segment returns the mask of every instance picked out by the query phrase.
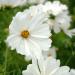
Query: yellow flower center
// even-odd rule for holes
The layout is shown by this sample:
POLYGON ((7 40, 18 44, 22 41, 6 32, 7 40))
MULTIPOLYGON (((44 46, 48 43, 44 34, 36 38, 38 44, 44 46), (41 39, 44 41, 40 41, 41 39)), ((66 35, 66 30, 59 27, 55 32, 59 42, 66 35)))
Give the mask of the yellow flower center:
POLYGON ((21 32, 21 36, 24 38, 28 38, 29 36, 29 31, 27 30, 25 30, 21 32))

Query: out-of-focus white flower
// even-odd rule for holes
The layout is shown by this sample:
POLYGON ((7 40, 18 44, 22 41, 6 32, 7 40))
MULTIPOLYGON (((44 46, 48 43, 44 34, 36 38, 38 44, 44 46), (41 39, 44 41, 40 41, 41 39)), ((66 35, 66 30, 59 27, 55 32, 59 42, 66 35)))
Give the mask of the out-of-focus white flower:
POLYGON ((45 59, 51 56, 55 58, 56 58, 56 54, 57 48, 56 47, 52 47, 47 51, 43 51, 43 56, 45 59))
POLYGON ((66 5, 62 4, 58 1, 55 1, 51 2, 49 1, 45 3, 45 10, 52 14, 56 16, 63 12, 64 11, 68 9, 66 5))
POLYGON ((48 0, 28 0, 26 1, 30 4, 40 4, 45 2, 46 1, 48 0))
POLYGON ((0 7, 10 6, 11 7, 21 6, 26 4, 27 2, 27 0, 0 0, 0 7))
POLYGON ((46 1, 48 0, 0 0, 0 7, 3 7, 8 6, 13 7, 22 6, 28 4, 42 4, 46 1))
POLYGON ((7 0, 8 4, 8 5, 13 7, 25 5, 27 2, 27 0, 7 0))
POLYGON ((71 69, 70 73, 72 74, 70 75, 75 75, 75 69, 71 69))
POLYGON ((48 22, 49 25, 51 30, 53 29, 55 33, 59 33, 62 29, 65 33, 65 30, 68 30, 70 26, 71 19, 67 12, 62 12, 62 13, 56 16, 55 16, 51 14, 50 19, 48 22))
POLYGON ((51 40, 49 38, 51 35, 48 24, 46 22, 48 19, 47 14, 43 13, 39 11, 41 13, 35 14, 37 15, 32 15, 32 13, 36 12, 32 10, 32 12, 30 7, 30 9, 23 12, 18 12, 17 14, 13 19, 9 27, 9 35, 7 39, 6 40, 6 41, 8 44, 12 49, 16 49, 17 52, 24 55, 32 57, 33 55, 37 57, 38 58, 40 58, 42 50, 49 50, 49 48, 51 45, 51 40))
POLYGON ((59 33, 62 29, 64 32, 69 29, 71 21, 71 16, 69 16, 69 12, 67 6, 63 4, 62 4, 58 1, 54 1, 53 3, 49 2, 48 1, 45 5, 45 11, 47 11, 50 15, 50 17, 48 23, 50 27, 50 31, 51 30, 53 29, 55 33, 59 33))
POLYGON ((43 59, 37 60, 39 61, 35 60, 31 63, 33 64, 28 65, 27 70, 23 71, 22 74, 25 75, 70 75, 70 71, 69 73, 70 69, 68 66, 61 66, 60 68, 60 61, 53 58, 54 57, 50 57, 45 60, 41 60, 43 59))

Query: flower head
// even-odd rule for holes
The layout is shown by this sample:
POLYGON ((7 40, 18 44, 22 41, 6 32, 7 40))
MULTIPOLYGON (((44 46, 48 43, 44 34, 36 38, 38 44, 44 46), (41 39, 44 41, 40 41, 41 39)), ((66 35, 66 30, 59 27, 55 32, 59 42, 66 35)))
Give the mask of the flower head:
POLYGON ((69 15, 68 7, 66 5, 62 4, 58 1, 53 1, 55 2, 50 3, 52 2, 46 2, 44 8, 45 6, 44 10, 45 8, 45 11, 49 13, 50 17, 48 23, 50 27, 50 31, 51 30, 53 29, 55 33, 57 33, 61 31, 62 29, 64 32, 70 28, 71 18, 69 15))
MULTIPOLYGON (((9 26, 9 35, 6 40, 6 41, 8 44, 12 49, 16 49, 17 52, 24 55, 32 57, 33 55, 37 57, 38 59, 42 54, 42 50, 48 50, 51 45, 51 40, 49 38, 51 35, 51 33, 50 33, 48 24, 46 22, 48 19, 47 14, 43 13, 40 11, 39 12, 37 11, 35 15, 35 11, 35 10, 31 10, 33 9, 31 8, 27 10, 26 10, 23 12, 18 12, 14 18, 13 19, 10 25, 9 26), (32 14, 33 12, 34 14, 32 14)), ((34 9, 35 9, 35 7, 33 7, 34 9)), ((38 8, 36 6, 36 9, 38 8)))
POLYGON ((48 57, 50 58, 46 58, 46 60, 41 59, 37 61, 38 60, 35 60, 31 63, 33 64, 28 65, 27 70, 23 71, 23 73, 22 71, 23 75, 70 75, 70 71, 69 73, 70 69, 68 66, 61 66, 60 68, 60 61, 53 58, 54 57, 48 57))

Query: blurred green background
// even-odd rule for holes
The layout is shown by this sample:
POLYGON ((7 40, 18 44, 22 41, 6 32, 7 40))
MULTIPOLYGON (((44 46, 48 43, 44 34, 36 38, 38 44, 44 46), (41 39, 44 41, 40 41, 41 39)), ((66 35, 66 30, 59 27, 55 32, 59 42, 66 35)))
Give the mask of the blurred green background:
MULTIPOLYGON (((24 56, 23 56, 19 54, 18 55, 14 49, 12 52, 10 48, 7 49, 6 46, 5 42, 4 42, 8 34, 8 28, 10 23, 11 23, 13 16, 15 16, 15 14, 19 11, 23 11, 25 9, 29 8, 30 5, 26 5, 22 7, 11 8, 9 7, 1 8, 0 11, 0 75, 22 75, 22 70, 26 69, 26 66, 30 63, 32 62, 28 62, 24 60, 24 56)), ((57 58, 61 60, 61 65, 67 65, 71 67, 71 68, 75 68, 75 36, 72 37, 74 38, 70 38, 67 36, 62 32, 61 32, 57 34, 55 34, 53 33, 52 37, 51 37, 53 41, 52 45, 57 47, 58 49, 57 54, 57 58)), ((70 14, 72 17, 71 28, 75 28, 75 0, 59 0, 63 3, 66 4, 69 8, 70 14)), ((52 1, 54 0, 50 0, 52 1)))

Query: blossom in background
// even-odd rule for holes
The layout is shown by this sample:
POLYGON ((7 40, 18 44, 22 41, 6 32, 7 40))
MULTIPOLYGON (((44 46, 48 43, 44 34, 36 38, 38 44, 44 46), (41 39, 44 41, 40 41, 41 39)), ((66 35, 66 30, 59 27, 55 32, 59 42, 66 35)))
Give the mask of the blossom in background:
MULTIPOLYGON (((58 1, 54 1, 50 6, 52 8, 48 9, 51 11, 50 14, 50 18, 49 22, 50 24, 50 28, 53 28, 54 32, 57 33, 61 31, 61 29, 64 30, 69 28, 70 27, 71 17, 70 18, 67 6, 62 4, 58 1)), ((46 3, 46 5, 47 5, 47 4, 46 3)))
POLYGON ((27 2, 27 0, 0 0, 0 7, 10 6, 11 7, 21 6, 26 4, 27 2))
POLYGON ((51 47, 51 42, 52 42, 49 38, 51 35, 48 24, 46 22, 48 19, 47 14, 43 13, 39 11, 40 13, 32 15, 31 13, 32 13, 36 12, 32 10, 31 12, 31 8, 28 10, 23 11, 25 12, 18 12, 17 14, 13 19, 9 27, 9 35, 6 40, 6 41, 9 47, 10 45, 11 49, 16 49, 17 52, 24 55, 32 57, 33 55, 37 57, 38 58, 40 58, 42 54, 42 50, 49 50, 50 45, 51 47))
POLYGON ((70 68, 67 66, 60 66, 60 61, 55 59, 56 58, 50 57, 49 57, 45 60, 41 59, 37 61, 38 60, 35 60, 31 63, 33 64, 28 65, 27 70, 25 70, 21 73, 24 75, 71 75, 70 72, 70 68))
POLYGON ((65 12, 63 12, 60 14, 56 16, 55 16, 51 14, 50 16, 50 20, 48 22, 49 25, 51 30, 53 29, 55 33, 59 33, 62 29, 65 33, 65 30, 69 30, 71 19, 67 12, 63 11, 65 12))
POLYGON ((45 2, 46 1, 48 0, 28 0, 26 1, 30 4, 40 4, 45 2))
POLYGON ((0 7, 3 7, 8 6, 13 7, 22 6, 28 4, 41 4, 47 1, 48 0, 0 0, 0 7))
POLYGON ((56 16, 63 12, 64 11, 65 11, 69 8, 65 5, 60 3, 60 1, 52 1, 54 2, 47 1, 47 3, 46 1, 44 5, 45 7, 44 8, 46 9, 43 9, 51 14, 54 14, 52 15, 56 16))
POLYGON ((72 35, 75 35, 75 29, 71 30, 69 29, 71 25, 71 16, 69 14, 68 7, 66 5, 62 4, 58 1, 53 1, 55 2, 46 2, 44 6, 44 11, 48 12, 50 17, 48 21, 49 27, 50 25, 50 30, 54 30, 55 33, 59 33, 62 29, 66 35, 67 34, 69 37, 72 37, 72 35))
POLYGON ((7 5, 13 7, 26 5, 27 1, 28 0, 7 0, 7 5))

